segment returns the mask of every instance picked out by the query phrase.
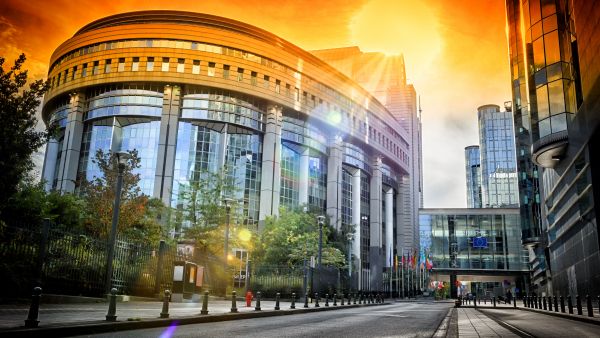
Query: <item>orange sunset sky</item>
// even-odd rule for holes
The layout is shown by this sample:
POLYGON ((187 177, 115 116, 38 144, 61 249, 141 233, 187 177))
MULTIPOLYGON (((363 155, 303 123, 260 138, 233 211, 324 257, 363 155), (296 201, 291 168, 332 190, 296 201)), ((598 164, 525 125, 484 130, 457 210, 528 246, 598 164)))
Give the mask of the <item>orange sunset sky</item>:
POLYGON ((423 136, 425 207, 466 207, 464 147, 478 143, 476 110, 478 106, 490 103, 501 105, 511 99, 505 24, 504 2, 500 0, 342 0, 293 1, 287 0, 159 1, 151 0, 89 1, 45 0, 1 0, 0 5, 0 55, 6 57, 9 64, 20 52, 25 52, 28 58, 26 65, 33 77, 40 78, 46 75, 49 59, 53 50, 83 25, 105 16, 128 11, 154 9, 169 9, 201 12, 227 17, 257 26, 273 33, 307 50, 357 45, 364 51, 378 51, 390 54, 404 54, 408 81, 413 84, 421 98, 424 132, 423 136))

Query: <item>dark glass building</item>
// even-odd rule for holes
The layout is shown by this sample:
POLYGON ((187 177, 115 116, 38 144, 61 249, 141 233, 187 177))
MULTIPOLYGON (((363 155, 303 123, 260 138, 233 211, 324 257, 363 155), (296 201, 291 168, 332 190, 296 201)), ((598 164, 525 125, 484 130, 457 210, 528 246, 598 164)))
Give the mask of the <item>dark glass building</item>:
POLYGON ((600 69, 599 49, 600 45, 600 29, 597 24, 600 19, 600 5, 592 1, 548 0, 506 0, 506 6, 515 126, 518 157, 523 243, 529 247, 533 281, 540 293, 600 295, 600 242, 596 214, 600 193, 600 188, 594 187, 600 185, 599 143, 600 69))
POLYGON ((473 145, 465 148, 465 169, 466 175, 467 197, 467 208, 482 208, 481 181, 481 166, 479 146, 473 145))

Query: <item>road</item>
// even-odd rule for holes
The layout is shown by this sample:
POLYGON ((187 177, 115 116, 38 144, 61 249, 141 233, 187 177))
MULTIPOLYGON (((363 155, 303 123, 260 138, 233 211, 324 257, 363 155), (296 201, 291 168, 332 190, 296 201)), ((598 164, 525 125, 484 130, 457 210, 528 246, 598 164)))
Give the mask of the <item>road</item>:
POLYGON ((431 337, 447 313, 452 304, 448 303, 418 302, 402 302, 389 305, 311 313, 223 322, 189 325, 167 328, 144 329, 96 335, 95 337, 159 337, 163 338, 178 337, 258 337, 262 338, 271 337, 397 337, 431 337))

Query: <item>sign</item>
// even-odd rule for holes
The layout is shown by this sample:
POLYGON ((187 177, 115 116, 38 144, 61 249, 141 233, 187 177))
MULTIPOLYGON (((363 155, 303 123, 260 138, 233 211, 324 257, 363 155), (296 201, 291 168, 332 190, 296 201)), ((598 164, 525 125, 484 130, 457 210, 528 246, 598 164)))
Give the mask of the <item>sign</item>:
POLYGON ((488 242, 486 237, 474 237, 472 242, 473 248, 488 248, 488 242))

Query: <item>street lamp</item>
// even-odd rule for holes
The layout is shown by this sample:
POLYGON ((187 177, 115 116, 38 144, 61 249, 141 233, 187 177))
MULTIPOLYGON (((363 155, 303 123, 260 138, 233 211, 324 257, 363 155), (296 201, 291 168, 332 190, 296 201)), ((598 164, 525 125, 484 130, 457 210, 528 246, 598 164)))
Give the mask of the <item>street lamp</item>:
POLYGON ((354 237, 354 234, 350 232, 349 231, 346 235, 348 242, 348 263, 349 265, 348 272, 350 279, 352 276, 352 264, 351 255, 352 245, 352 241, 354 237))
POLYGON ((123 172, 126 166, 127 162, 132 156, 128 153, 123 151, 114 153, 116 160, 118 172, 116 185, 115 198, 113 208, 112 225, 109 240, 108 250, 107 254, 106 275, 105 289, 107 294, 109 294, 112 287, 112 283, 113 261, 117 230, 122 189, 123 181, 123 172))
POLYGON ((323 234, 323 225, 325 220, 325 216, 317 216, 317 218, 319 226, 319 238, 318 257, 318 267, 321 268, 322 258, 322 254, 323 234))
POLYGON ((224 243, 224 250, 225 268, 227 268, 228 256, 229 256, 228 251, 228 239, 229 235, 230 219, 230 212, 232 199, 228 198, 224 198, 223 203, 226 209, 226 223, 224 243))

